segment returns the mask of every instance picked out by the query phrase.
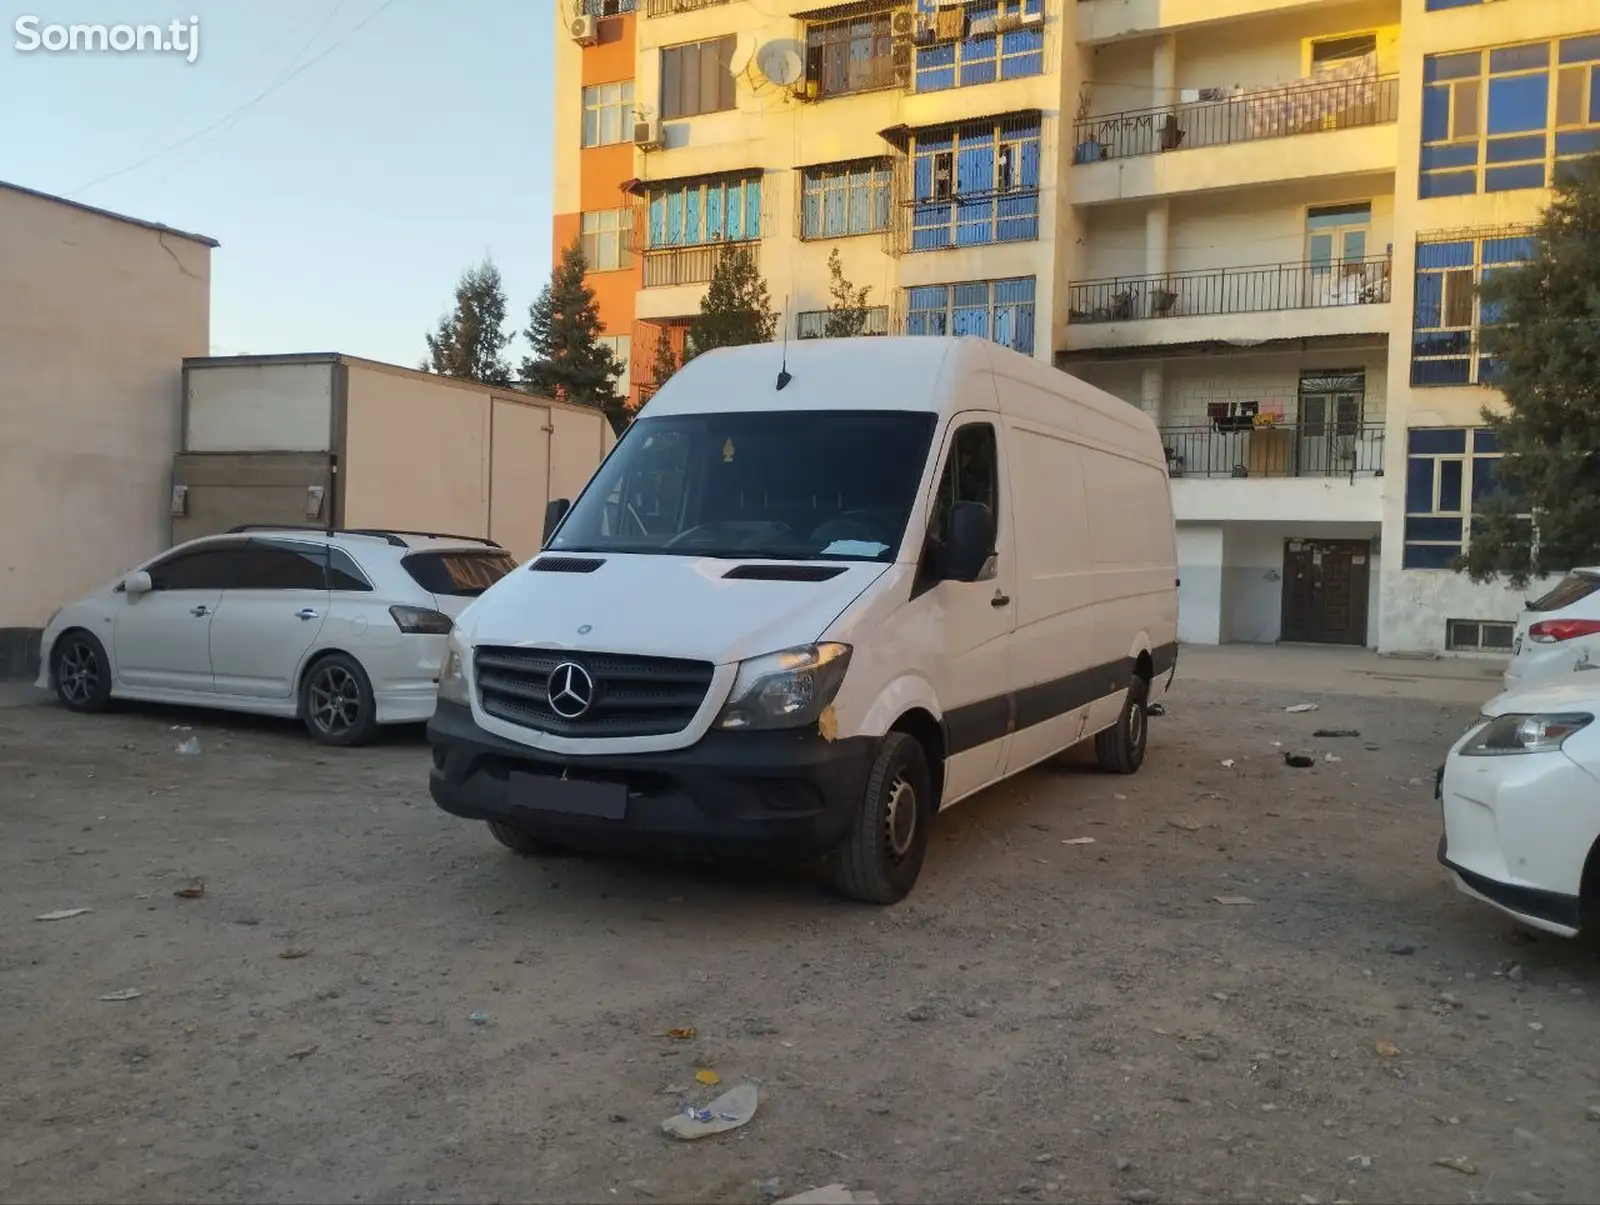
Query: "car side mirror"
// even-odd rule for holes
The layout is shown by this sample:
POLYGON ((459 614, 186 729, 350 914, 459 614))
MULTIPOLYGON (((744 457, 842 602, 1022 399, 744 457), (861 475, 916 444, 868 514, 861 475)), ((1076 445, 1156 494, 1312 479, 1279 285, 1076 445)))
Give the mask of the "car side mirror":
POLYGON ((974 502, 959 502, 952 505, 948 517, 949 538, 943 550, 940 577, 946 581, 976 582, 995 553, 996 523, 994 515, 986 505, 974 502))
POLYGON ((548 502, 545 513, 543 531, 543 542, 547 543, 560 523, 571 508, 571 499, 559 498, 548 502))
POLYGON ((122 580, 123 591, 128 597, 133 598, 152 591, 153 583, 150 574, 142 570, 128 573, 122 580))

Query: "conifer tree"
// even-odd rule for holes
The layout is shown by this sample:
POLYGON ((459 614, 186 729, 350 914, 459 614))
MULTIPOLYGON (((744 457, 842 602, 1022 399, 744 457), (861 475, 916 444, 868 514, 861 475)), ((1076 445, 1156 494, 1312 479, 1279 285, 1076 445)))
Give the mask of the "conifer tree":
POLYGON ((462 276, 455 290, 455 310, 441 318, 435 331, 425 335, 429 356, 423 367, 439 374, 499 387, 509 386, 511 382, 510 368, 503 354, 512 337, 504 333, 507 303, 499 271, 487 257, 482 263, 469 268, 462 276))
POLYGON ((598 339, 603 330, 593 289, 586 281, 587 263, 578 239, 564 249, 547 283, 530 309, 529 326, 525 332, 532 354, 523 359, 520 372, 522 387, 531 392, 604 409, 616 427, 621 417, 622 401, 615 388, 624 367, 598 339))
POLYGON ((830 252, 828 263, 830 278, 829 292, 832 299, 826 311, 824 335, 831 338, 860 336, 865 334, 869 315, 866 303, 870 288, 855 289, 852 283, 844 277, 839 251, 835 248, 830 252))
POLYGON ((773 339, 778 319, 770 307, 767 287, 756 266, 754 257, 742 247, 721 248, 699 314, 691 323, 684 355, 686 360, 715 348, 769 342, 773 339))

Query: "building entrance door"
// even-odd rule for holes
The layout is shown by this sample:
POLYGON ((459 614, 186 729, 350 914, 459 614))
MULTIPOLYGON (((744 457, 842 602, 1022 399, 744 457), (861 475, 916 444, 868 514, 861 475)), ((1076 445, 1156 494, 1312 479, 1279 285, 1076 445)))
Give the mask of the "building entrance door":
POLYGON ((1366 646, 1367 640, 1370 545, 1367 541, 1287 540, 1285 547, 1282 599, 1281 641, 1366 646))

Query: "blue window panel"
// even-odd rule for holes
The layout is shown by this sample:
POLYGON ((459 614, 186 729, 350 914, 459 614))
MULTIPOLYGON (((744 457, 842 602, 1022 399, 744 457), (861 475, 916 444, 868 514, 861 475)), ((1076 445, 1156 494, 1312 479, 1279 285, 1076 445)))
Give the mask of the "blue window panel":
POLYGON ((1471 360, 1469 356, 1449 359, 1413 359, 1411 369, 1411 384, 1415 387, 1440 387, 1469 385, 1471 381, 1471 360))
POLYGON ((995 202, 992 198, 960 205, 955 209, 955 243, 959 246, 980 245, 995 242, 995 202))
MULTIPOLYGON (((1449 136, 1450 94, 1448 87, 1425 87, 1423 99, 1422 138, 1423 143, 1444 142, 1449 136)), ((1425 161, 1424 167, 1429 166, 1425 161)))
POLYGON ((744 188, 744 238, 753 240, 761 237, 761 189, 758 181, 746 181, 744 188))
POLYGON ((1479 362, 1478 384, 1488 386, 1496 384, 1504 370, 1504 362, 1488 356, 1481 356, 1479 362))
POLYGON ((1482 502, 1496 492, 1496 459, 1481 457, 1474 460, 1472 487, 1472 507, 1475 512, 1479 509, 1482 502))
POLYGON ((1009 31, 1001 35, 1001 78, 1012 79, 1041 74, 1043 70, 1043 32, 1036 29, 1023 29, 1009 31))
MULTIPOLYGON (((708 232, 701 219, 701 193, 699 188, 692 187, 685 191, 683 220, 684 234, 684 241, 688 243, 700 243, 709 241, 708 232)), ((713 184, 708 188, 720 191, 721 184, 713 184)))
POLYGON ((724 203, 723 229, 725 238, 732 241, 741 241, 744 237, 744 199, 745 183, 735 182, 728 185, 724 203))
POLYGON ((1489 70, 1492 75, 1549 68, 1550 63, 1550 44, 1547 40, 1523 45, 1498 48, 1490 52, 1489 70))
POLYGON ((1469 329, 1447 329, 1443 330, 1416 330, 1413 334, 1413 355, 1423 357, 1438 357, 1470 354, 1472 334, 1469 329))
MULTIPOLYGON (((1494 454, 1499 452, 1497 432, 1491 427, 1473 429, 1473 451, 1475 455, 1494 454)), ((1475 474, 1481 470, 1481 466, 1474 470, 1475 474)))
POLYGON ((1542 132, 1538 134, 1488 140, 1485 160, 1490 164, 1518 163, 1533 160, 1544 161, 1547 151, 1547 136, 1542 132))
POLYGON ((873 229, 886 230, 890 224, 891 200, 891 190, 887 170, 881 174, 881 178, 873 194, 872 200, 873 210, 873 229))
POLYGON ((1036 131, 1031 140, 1023 143, 1021 150, 1021 183, 1024 188, 1038 188, 1040 184, 1040 144, 1036 131))
POLYGON ((1485 264, 1516 264, 1525 262, 1535 257, 1538 251, 1537 239, 1526 236, 1485 239, 1482 246, 1481 260, 1485 264))
POLYGON ((1416 249, 1416 268, 1435 270, 1458 268, 1470 268, 1474 262, 1474 244, 1470 240, 1464 241, 1418 243, 1416 249))
POLYGON ((995 176, 995 142, 993 133, 989 132, 986 136, 964 138, 956 162, 956 192, 963 196, 993 192, 995 176))
POLYGON ((1429 457, 1409 457, 1407 469, 1407 480, 1405 498, 1405 508, 1408 513, 1426 513, 1433 510, 1435 461, 1429 457))
POLYGON ((676 191, 667 195, 666 245, 679 245, 685 242, 684 231, 684 192, 676 191))
POLYGON ((1028 194, 1022 196, 1002 198, 998 204, 998 217, 996 239, 1001 242, 1035 240, 1038 236, 1038 194, 1028 194))
POLYGON ((1490 136, 1494 135, 1546 129, 1549 115, 1549 74, 1490 79, 1489 83, 1486 131, 1490 136))
POLYGON ((1415 516, 1408 516, 1405 521, 1404 530, 1405 541, 1454 541, 1458 546, 1462 536, 1463 524, 1461 517, 1415 516))
POLYGON ((649 245, 653 247, 666 245, 666 197, 660 194, 652 195, 649 201, 649 245))
POLYGON ((954 336, 970 336, 987 338, 989 311, 986 303, 974 306, 957 306, 953 308, 951 332, 954 336))
POLYGON ((1580 156, 1600 152, 1600 129, 1562 132, 1556 135, 1556 155, 1561 156, 1580 156))
POLYGON ((916 205, 913 210, 912 251, 937 249, 948 246, 951 240, 950 219, 951 209, 947 203, 916 205))
POLYGON ((1433 173, 1423 173, 1419 179, 1419 198, 1423 199, 1470 195, 1476 192, 1477 182, 1477 171, 1467 172, 1433 173))
POLYGON ((1426 0, 1425 11, 1438 11, 1475 5, 1483 2, 1483 0, 1426 0))
POLYGON ((1424 83, 1432 83, 1478 76, 1482 71, 1482 53, 1475 51, 1461 54, 1429 56, 1424 59, 1424 83))
POLYGON ((1463 455, 1466 450, 1466 428, 1411 428, 1408 432, 1407 450, 1409 455, 1463 455))
POLYGON ((913 171, 913 198, 920 200, 931 197, 934 165, 931 155, 919 154, 915 160, 913 171))
POLYGON ((998 281, 995 284, 997 304, 1033 303, 1036 295, 1036 280, 1032 276, 998 281))
POLYGON ((705 205, 705 226, 708 240, 722 237, 725 233, 725 208, 726 186, 720 182, 708 186, 705 205))
MULTIPOLYGON (((1431 329, 1439 326, 1442 318, 1443 276, 1436 273, 1418 273, 1416 277, 1414 307, 1414 329, 1431 329)), ((1422 249, 1419 245, 1419 256, 1422 249)))
POLYGON ((1451 569, 1456 558, 1460 553, 1460 545, 1444 545, 1414 544, 1406 543, 1403 550, 1402 567, 1406 569, 1451 569))
POLYGON ((1031 14, 1043 14, 1043 0, 1025 0, 1024 7, 1025 12, 1031 14))
POLYGON ((1488 193, 1545 188, 1546 172, 1545 164, 1541 162, 1521 166, 1486 169, 1484 191, 1488 193))
MULTIPOLYGON (((1462 502, 1465 462, 1461 460, 1441 460, 1437 462, 1438 486, 1438 503, 1436 508, 1439 513, 1460 512, 1462 502)), ((1425 539, 1430 537, 1418 535, 1409 538, 1425 539)))
POLYGON ((809 238, 817 238, 821 230, 821 211, 822 197, 820 181, 808 177, 803 184, 802 207, 802 228, 803 236, 809 238))
POLYGON ((1476 142, 1468 144, 1428 146, 1422 147, 1420 167, 1424 172, 1441 169, 1469 167, 1476 167, 1478 160, 1479 148, 1476 142))
POLYGON ((956 48, 954 42, 917 49, 915 87, 918 92, 941 90, 954 87, 956 80, 955 70, 956 48))
POLYGON ((961 47, 960 86, 971 86, 995 81, 998 40, 992 33, 968 39, 961 47))
POLYGON ((1560 45, 1558 61, 1562 64, 1571 64, 1589 62, 1600 62, 1600 35, 1587 35, 1563 40, 1560 45))

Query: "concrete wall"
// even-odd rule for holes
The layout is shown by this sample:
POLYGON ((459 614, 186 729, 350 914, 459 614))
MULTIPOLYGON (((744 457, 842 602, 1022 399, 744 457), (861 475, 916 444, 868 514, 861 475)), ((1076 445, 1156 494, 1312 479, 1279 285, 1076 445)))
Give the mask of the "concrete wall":
MULTIPOLYGON (((1291 523, 1232 523, 1224 527, 1223 612, 1223 642, 1273 643, 1281 638, 1282 582, 1286 541, 1293 539, 1369 540, 1380 532, 1376 523, 1318 522, 1291 523)), ((1368 644, 1375 647, 1381 594, 1377 564, 1369 560, 1368 619, 1368 644)))
POLYGON ((15 668, 26 630, 40 629, 54 610, 164 547, 168 521, 171 460, 179 445, 180 362, 209 348, 210 246, 191 238, 0 186, 0 516, 0 668, 15 668))
POLYGON ((182 450, 195 453, 292 452, 330 451, 334 432, 334 362, 330 359, 316 362, 189 366, 186 388, 182 450))
POLYGON ((1216 644, 1221 642, 1223 595, 1224 534, 1220 525, 1210 526, 1179 523, 1176 532, 1177 557, 1179 573, 1179 640, 1185 643, 1216 644))

